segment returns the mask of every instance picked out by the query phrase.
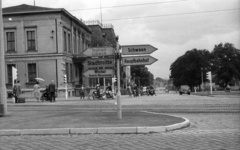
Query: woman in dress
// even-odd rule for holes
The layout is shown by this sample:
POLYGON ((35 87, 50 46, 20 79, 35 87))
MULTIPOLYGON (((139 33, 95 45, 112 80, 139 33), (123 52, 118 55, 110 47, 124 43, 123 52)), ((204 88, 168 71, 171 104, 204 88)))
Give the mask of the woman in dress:
POLYGON ((36 98, 37 102, 40 102, 40 98, 41 96, 39 83, 37 80, 36 83, 34 86, 34 97, 36 98))

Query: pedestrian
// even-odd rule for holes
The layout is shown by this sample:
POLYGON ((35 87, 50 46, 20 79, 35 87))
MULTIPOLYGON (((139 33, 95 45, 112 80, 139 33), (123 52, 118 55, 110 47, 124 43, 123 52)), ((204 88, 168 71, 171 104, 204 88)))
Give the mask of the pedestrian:
POLYGON ((87 86, 86 91, 88 99, 89 101, 90 99, 90 90, 89 86, 87 86))
POLYGON ((13 92, 15 99, 15 103, 18 103, 20 94, 21 94, 21 87, 20 82, 18 79, 17 82, 14 86, 13 88, 13 92))
POLYGON ((84 93, 85 91, 84 83, 80 88, 80 99, 84 99, 85 97, 84 93))
POLYGON ((97 97, 100 98, 101 97, 100 92, 100 84, 98 82, 96 86, 97 97))
POLYGON ((40 92, 40 86, 38 81, 36 81, 36 84, 34 86, 34 97, 36 98, 37 102, 40 102, 41 93, 40 92))
POLYGON ((56 90, 54 81, 53 79, 51 83, 50 83, 48 87, 49 89, 50 98, 50 102, 55 102, 55 94, 56 90))

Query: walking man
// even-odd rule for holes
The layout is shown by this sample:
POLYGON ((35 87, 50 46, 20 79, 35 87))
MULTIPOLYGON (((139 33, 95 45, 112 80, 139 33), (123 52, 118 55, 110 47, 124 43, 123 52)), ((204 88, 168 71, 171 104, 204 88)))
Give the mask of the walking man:
POLYGON ((80 99, 84 99, 85 98, 84 91, 85 93, 85 88, 83 84, 80 88, 80 99))
POLYGON ((20 82, 18 79, 17 82, 14 86, 13 88, 13 92, 15 99, 15 103, 18 103, 18 100, 21 93, 21 87, 20 82))
POLYGON ((55 88, 55 84, 53 79, 52 81, 49 85, 49 89, 50 97, 50 99, 51 97, 50 102, 54 101, 55 103, 55 90, 56 92, 55 88))

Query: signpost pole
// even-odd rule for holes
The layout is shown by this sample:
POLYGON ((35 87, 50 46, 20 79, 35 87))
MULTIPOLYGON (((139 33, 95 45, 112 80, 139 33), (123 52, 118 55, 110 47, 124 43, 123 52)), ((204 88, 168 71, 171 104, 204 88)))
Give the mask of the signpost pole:
POLYGON ((5 56, 4 47, 3 30, 3 26, 2 9, 2 0, 0 0, 0 116, 2 112, 3 116, 5 116, 7 113, 7 99, 6 92, 5 75, 5 56), (1 110, 2 109, 4 110, 1 110))
POLYGON ((120 53, 119 46, 118 37, 117 39, 117 46, 116 44, 117 52, 117 111, 118 119, 122 119, 122 112, 121 103, 121 99, 120 84, 120 56, 121 58, 120 53))

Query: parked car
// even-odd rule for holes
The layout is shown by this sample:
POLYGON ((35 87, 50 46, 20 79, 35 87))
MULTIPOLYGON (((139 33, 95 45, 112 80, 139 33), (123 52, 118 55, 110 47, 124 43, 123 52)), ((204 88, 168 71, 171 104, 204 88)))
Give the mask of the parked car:
POLYGON ((179 88, 179 93, 180 95, 185 94, 186 94, 190 95, 191 91, 190 92, 190 87, 186 85, 181 85, 180 90, 179 88))

